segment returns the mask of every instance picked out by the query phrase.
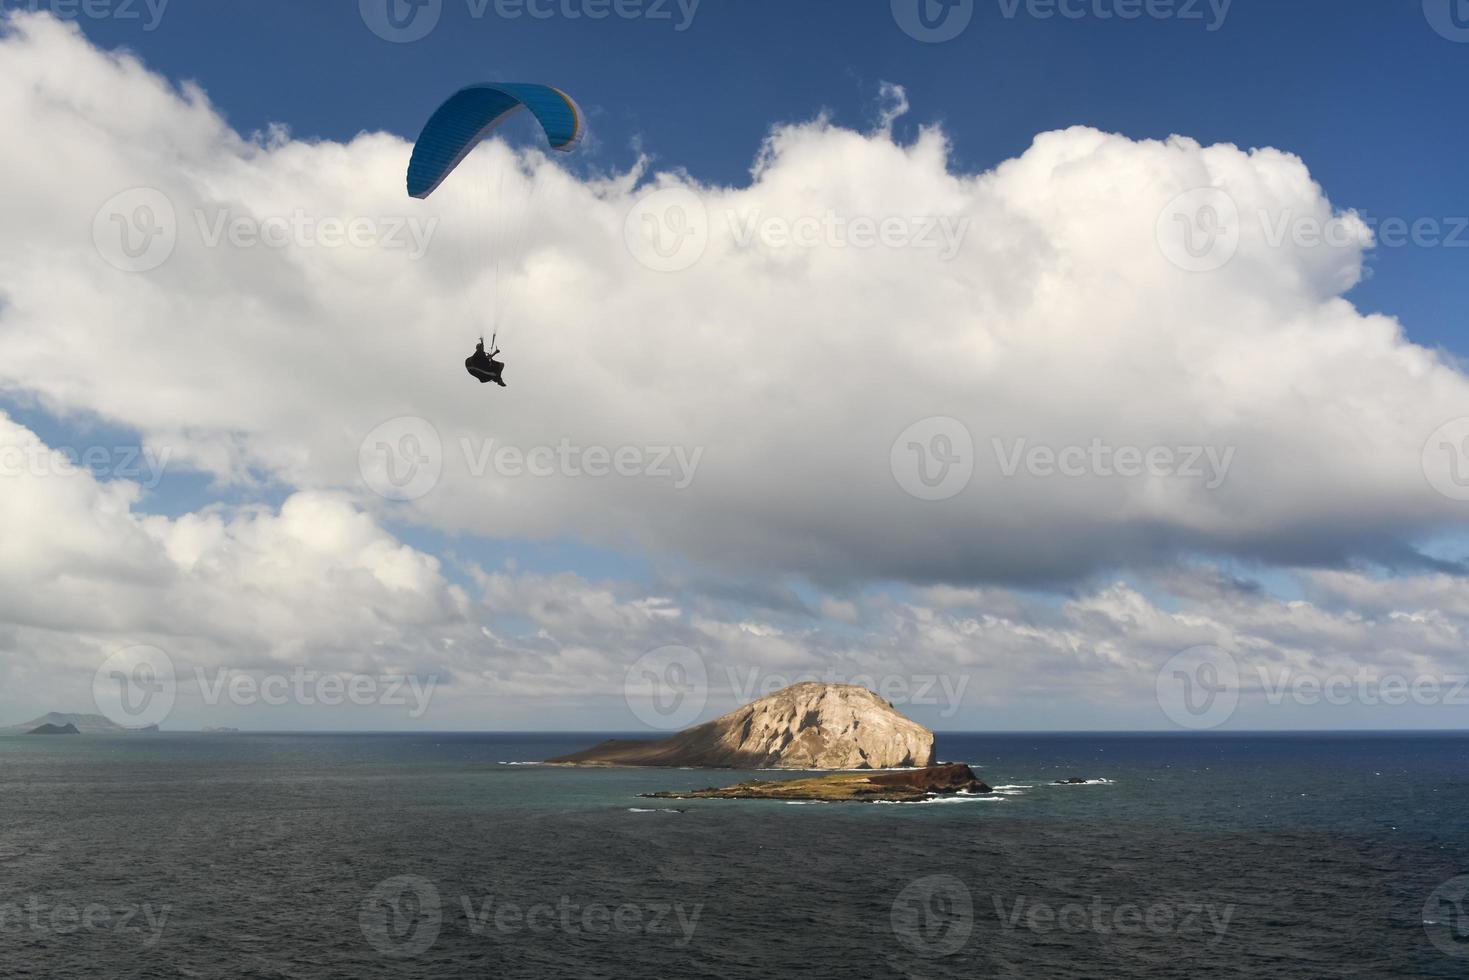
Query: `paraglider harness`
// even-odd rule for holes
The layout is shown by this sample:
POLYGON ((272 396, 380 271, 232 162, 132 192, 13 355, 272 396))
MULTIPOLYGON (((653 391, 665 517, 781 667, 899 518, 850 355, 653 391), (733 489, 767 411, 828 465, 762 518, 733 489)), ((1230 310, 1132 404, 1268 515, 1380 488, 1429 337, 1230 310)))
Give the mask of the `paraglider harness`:
POLYGON ((493 358, 501 351, 495 346, 496 334, 491 341, 492 351, 486 355, 482 336, 474 353, 465 362, 466 370, 481 383, 493 382, 503 387, 507 386, 502 376, 505 364, 493 358))

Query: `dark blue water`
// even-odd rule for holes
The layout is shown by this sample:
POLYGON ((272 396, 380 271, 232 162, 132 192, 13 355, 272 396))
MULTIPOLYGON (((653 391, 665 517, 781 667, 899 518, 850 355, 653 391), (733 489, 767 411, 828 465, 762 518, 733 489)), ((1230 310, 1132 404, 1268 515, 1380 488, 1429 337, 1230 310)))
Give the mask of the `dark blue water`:
POLYGON ((648 801, 638 792, 732 783, 748 774, 710 771, 578 770, 512 765, 585 747, 602 735, 269 735, 0 738, 0 975, 7 977, 557 977, 1275 977, 1469 977, 1469 919, 1463 918, 1469 869, 1469 736, 1455 735, 1214 736, 940 735, 940 758, 971 763, 1000 793, 993 798, 914 805, 794 805, 756 801, 648 801), (1102 780, 1077 787, 1051 783, 1070 776, 1102 780))

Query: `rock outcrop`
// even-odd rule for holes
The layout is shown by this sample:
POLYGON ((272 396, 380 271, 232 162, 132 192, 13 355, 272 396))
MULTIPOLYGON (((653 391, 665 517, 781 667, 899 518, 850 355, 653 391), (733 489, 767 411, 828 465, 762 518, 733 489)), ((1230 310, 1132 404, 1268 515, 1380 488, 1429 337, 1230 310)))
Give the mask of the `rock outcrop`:
POLYGON ((844 770, 923 767, 934 765, 934 733, 898 713, 891 704, 861 686, 808 682, 788 687, 709 722, 658 740, 610 740, 583 751, 548 761, 555 764, 582 765, 800 769, 807 770, 844 770))
POLYGON ((795 801, 852 802, 920 802, 939 797, 959 794, 978 795, 992 793, 991 787, 979 780, 967 764, 952 764, 905 771, 868 774, 851 772, 800 779, 771 781, 753 780, 722 788, 711 788, 682 792, 665 792, 642 794, 647 797, 666 799, 763 799, 795 801))

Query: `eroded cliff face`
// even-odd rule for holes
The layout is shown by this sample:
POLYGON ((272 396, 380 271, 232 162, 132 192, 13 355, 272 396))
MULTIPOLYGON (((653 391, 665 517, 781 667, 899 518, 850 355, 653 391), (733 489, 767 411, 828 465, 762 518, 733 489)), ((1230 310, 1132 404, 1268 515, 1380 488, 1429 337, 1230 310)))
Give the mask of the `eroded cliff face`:
POLYGON ((932 732, 899 714, 891 704, 860 686, 811 682, 791 686, 714 720, 663 739, 647 741, 612 740, 582 752, 549 761, 554 763, 579 764, 809 769, 813 770, 918 767, 934 765, 934 738, 932 732))
POLYGON ((814 683, 795 685, 758 700, 711 723, 719 728, 719 741, 731 750, 763 759, 766 765, 799 769, 846 769, 927 766, 933 764, 933 733, 901 715, 890 704, 862 686, 814 683))

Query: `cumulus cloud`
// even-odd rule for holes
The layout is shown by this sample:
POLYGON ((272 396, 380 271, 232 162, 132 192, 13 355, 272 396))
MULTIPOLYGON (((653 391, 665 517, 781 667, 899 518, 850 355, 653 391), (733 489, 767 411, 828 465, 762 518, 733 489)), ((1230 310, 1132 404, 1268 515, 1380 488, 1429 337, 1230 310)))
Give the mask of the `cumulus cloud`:
POLYGON ((0 620, 13 630, 1 661, 8 673, 39 666, 88 678, 110 652, 134 644, 158 645, 185 665, 228 666, 240 670, 317 662, 326 669, 400 671, 442 664, 444 650, 470 633, 466 592, 446 579, 438 559, 405 546, 340 495, 317 491, 297 492, 280 507, 212 508, 173 519, 137 512, 140 486, 125 480, 101 481, 42 444, 33 433, 0 415, 0 527, 0 620))
MULTIPOLYGON (((692 559, 726 571, 796 573, 822 580, 1062 582, 1111 566, 1165 562, 1191 550, 1324 565, 1408 550, 1414 536, 1459 515, 1423 478, 1420 455, 1429 433, 1469 403, 1469 383, 1434 352, 1412 345, 1392 318, 1360 314, 1342 295, 1361 275, 1364 241, 1312 245, 1271 234, 1277 215, 1331 220, 1334 209, 1301 160, 1277 150, 1135 140, 1081 128, 1042 134, 1025 154, 980 175, 954 172, 942 131, 927 128, 911 145, 817 121, 773 129, 745 187, 706 187, 679 173, 583 179, 532 153, 508 179, 535 181, 535 218, 507 332, 513 390, 491 401, 465 382, 456 366, 482 323, 483 283, 462 275, 468 236, 446 203, 406 201, 401 185, 409 144, 391 134, 363 134, 348 144, 235 134, 196 87, 174 88, 127 55, 96 51, 74 29, 42 16, 14 16, 0 45, 0 115, 9 131, 33 134, 0 149, 9 232, 0 248, 0 385, 61 413, 95 412, 227 481, 267 478, 301 489, 365 493, 358 464, 361 439, 387 418, 427 418, 443 441, 443 475, 407 516, 443 528, 497 536, 567 536, 692 559), (702 455, 688 487, 655 476, 509 475, 487 462, 490 450, 563 446, 673 448, 702 455), (108 199, 138 186, 157 190, 177 217, 177 245, 159 268, 128 274, 107 263, 87 231, 108 199), (1158 245, 1158 218, 1182 191, 1223 189, 1240 208, 1238 255, 1211 273, 1184 271, 1158 245), (679 272, 648 269, 625 245, 626 220, 648 188, 685 188, 697 197, 709 230, 703 256, 679 272), (950 500, 915 500, 892 474, 897 436, 932 416, 958 419, 974 442, 972 479, 950 500), (209 245, 210 230, 234 220, 369 220, 378 237, 363 246, 270 245, 209 245), (1105 453, 1166 451, 1171 462, 1128 477, 1089 461, 1057 477, 1044 460, 1095 446, 1105 453), (381 239, 410 218, 426 236, 422 258, 381 239), (1178 472, 1204 447, 1229 460, 1224 472, 1178 472), (888 245, 863 242, 853 222, 894 220, 888 245)), ((486 166, 512 168, 510 149, 485 146, 486 166)), ((906 467, 935 444, 921 426, 906 467)))
MULTIPOLYGON (((0 523, 0 712, 12 721, 58 707, 85 711, 93 673, 116 650, 146 643, 169 653, 181 685, 172 727, 229 723, 255 727, 534 727, 551 715, 568 724, 638 728, 623 694, 627 673, 642 654, 672 646, 692 652, 702 666, 704 718, 802 679, 866 684, 934 727, 1033 726, 1038 709, 1104 726, 1147 727, 1168 722, 1158 711, 1155 686, 1159 670, 1180 650, 1206 643, 1237 657, 1243 690, 1259 703, 1242 717, 1263 728, 1307 723, 1296 702, 1261 698, 1294 677, 1428 678, 1447 688, 1467 671, 1462 656, 1469 620, 1469 584, 1448 575, 1405 576, 1385 582, 1354 572, 1296 572, 1305 599, 1285 600, 1205 566, 1183 566, 1147 583, 1109 582, 1059 601, 1003 588, 936 586, 897 593, 878 590, 821 598, 815 610, 774 590, 715 591, 707 582, 675 577, 656 582, 594 581, 574 573, 530 573, 462 565, 458 577, 437 558, 408 546, 341 494, 301 490, 277 508, 220 505, 171 519, 138 511, 140 486, 68 466, 28 430, 0 416, 0 463, 5 464, 0 523), (299 671, 357 677, 412 677, 429 688, 423 711, 410 716, 396 704, 371 705, 351 716, 272 714, 257 701, 242 705, 217 696, 221 678, 293 675, 299 671)), ((1315 714, 1312 725, 1361 724, 1363 716, 1315 714)))

